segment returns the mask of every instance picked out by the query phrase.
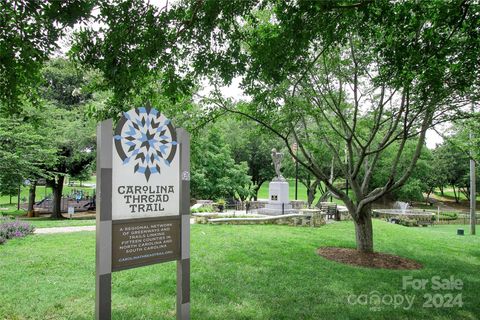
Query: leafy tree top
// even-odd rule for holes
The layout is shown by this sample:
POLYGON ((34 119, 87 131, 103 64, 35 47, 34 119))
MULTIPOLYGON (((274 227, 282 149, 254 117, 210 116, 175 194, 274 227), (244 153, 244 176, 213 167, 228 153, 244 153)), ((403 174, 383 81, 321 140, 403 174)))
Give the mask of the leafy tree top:
POLYGON ((58 47, 57 41, 65 34, 66 28, 71 27, 77 22, 88 16, 94 4, 93 0, 41 1, 15 1, 2 1, 2 12, 0 18, 0 23, 2 27, 0 31, 0 111, 10 113, 17 111, 20 104, 24 101, 36 98, 35 89, 40 81, 40 70, 43 64, 58 47))

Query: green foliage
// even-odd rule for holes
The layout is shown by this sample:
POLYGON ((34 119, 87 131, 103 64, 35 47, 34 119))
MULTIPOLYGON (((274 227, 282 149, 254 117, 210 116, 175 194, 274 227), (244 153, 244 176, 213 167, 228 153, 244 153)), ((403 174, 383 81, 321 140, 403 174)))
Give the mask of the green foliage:
POLYGON ((135 96, 141 94, 144 99, 141 103, 146 103, 151 97, 143 90, 154 83, 160 94, 168 97, 173 101, 180 101, 185 93, 189 93, 193 82, 184 74, 188 70, 186 65, 180 63, 177 48, 177 39, 180 35, 176 26, 181 24, 186 12, 175 9, 175 5, 169 10, 163 10, 147 2, 141 0, 113 1, 97 1, 99 13, 95 21, 101 27, 97 29, 86 27, 75 34, 75 42, 70 53, 72 58, 91 68, 101 71, 104 78, 103 86, 98 87, 112 91, 112 95, 99 117, 107 118, 114 116, 120 111, 125 111, 131 108, 135 96), (183 72, 184 78, 178 75, 183 72))
MULTIPOLYGON (((434 187, 435 183, 432 179, 440 172, 435 172, 432 160, 432 153, 429 149, 423 148, 420 157, 412 171, 410 177, 402 187, 392 190, 389 194, 394 200, 415 201, 423 201, 423 192, 428 192, 430 184, 434 187)), ((371 180, 370 188, 373 189, 383 186, 387 183, 391 169, 396 158, 399 145, 395 143, 382 153, 371 180)), ((397 175, 393 178, 398 179, 407 169, 414 154, 416 146, 414 141, 407 141, 403 152, 397 163, 397 175)))
POLYGON ((191 213, 198 213, 209 212, 213 212, 215 211, 213 207, 211 206, 202 206, 201 208, 195 209, 191 209, 191 213))
POLYGON ((192 197, 198 199, 208 199, 233 198, 246 199, 251 193, 250 184, 251 186, 250 177, 247 173, 249 168, 245 162, 237 164, 231 155, 231 151, 229 146, 224 139, 224 137, 219 129, 212 127, 202 131, 193 138, 191 155, 192 159, 191 169, 192 177, 191 183, 192 197))
MULTIPOLYGON (((458 214, 455 212, 441 212, 440 215, 439 219, 442 220, 457 220, 458 218, 458 214)), ((436 222, 437 218, 437 215, 436 214, 433 218, 436 222)))
MULTIPOLYGON (((462 134, 458 133, 449 137, 440 145, 434 150, 436 169, 445 177, 435 186, 442 187, 449 185, 453 188, 454 196, 456 202, 460 202, 460 193, 463 193, 467 200, 470 198, 470 184, 469 169, 470 155, 468 151, 464 150, 461 146, 468 142, 464 142, 462 138, 462 134)), ((477 188, 480 187, 480 182, 477 177, 477 188)), ((471 150, 475 153, 475 148, 471 150)))
POLYGON ((58 47, 57 40, 64 36, 68 27, 72 27, 75 23, 88 16, 94 4, 93 0, 71 0, 67 1, 2 1, 1 21, 2 29, 0 35, 0 112, 11 113, 19 111, 19 107, 26 101, 35 101, 37 97, 36 90, 41 81, 40 70, 44 63, 58 47))
POLYGON ((95 146, 96 142, 95 129, 95 123, 91 120, 86 118, 81 108, 70 110, 61 109, 52 104, 49 104, 44 115, 45 115, 46 128, 50 131, 46 138, 56 147, 56 161, 47 165, 47 169, 50 174, 54 176, 63 175, 69 175, 73 177, 85 177, 90 175, 92 162, 95 158, 95 146))
MULTIPOLYGON (((468 201, 470 198, 470 170, 469 166, 470 160, 475 161, 478 167, 480 152, 480 128, 478 118, 478 113, 472 113, 472 118, 461 121, 456 121, 444 137, 444 141, 435 151, 439 160, 440 166, 446 174, 445 175, 446 178, 444 184, 448 184, 454 188, 454 196, 456 201, 459 202, 461 192, 468 201)), ((476 185, 478 191, 480 186, 480 182, 477 174, 476 185)))
POLYGON ((230 146, 235 162, 238 163, 245 162, 248 166, 248 174, 251 178, 253 197, 256 197, 260 186, 265 182, 270 181, 275 175, 270 151, 274 148, 280 149, 281 143, 278 139, 259 125, 240 117, 224 117, 215 123, 215 127, 222 131, 225 137, 224 141, 230 146))
POLYGON ((43 83, 40 91, 42 98, 64 109, 69 109, 86 102, 87 100, 92 99, 92 93, 84 89, 88 84, 88 80, 91 80, 92 75, 91 73, 87 73, 72 63, 64 59, 57 58, 49 61, 45 65, 41 72, 43 79, 43 83))
POLYGON ((477 164, 480 163, 480 113, 477 111, 472 111, 472 117, 461 121, 456 121, 445 137, 448 143, 457 150, 459 154, 461 153, 471 159, 475 160, 477 164))
POLYGON ((395 193, 396 199, 397 199, 405 201, 422 201, 423 197, 422 192, 424 191, 425 187, 424 183, 420 180, 416 178, 411 178, 395 193))
POLYGON ((55 149, 50 145, 48 140, 45 136, 45 131, 43 127, 37 127, 26 121, 26 119, 15 116, 5 118, 0 116, 0 195, 15 195, 18 191, 19 185, 23 184, 25 179, 35 179, 39 177, 47 177, 45 166, 51 163, 55 163, 55 149))
POLYGON ((95 157, 95 145, 96 141, 95 122, 85 116, 85 104, 92 101, 92 95, 82 93, 82 88, 87 85, 82 70, 75 68, 72 63, 62 59, 56 59, 49 62, 42 72, 45 80, 43 90, 45 105, 41 120, 48 131, 47 137, 51 144, 55 146, 57 161, 49 166, 49 170, 58 174, 69 174, 74 177, 79 175, 90 176, 89 166, 95 157))
POLYGON ((50 148, 54 150, 53 161, 47 162, 42 166, 47 175, 47 183, 52 189, 54 203, 53 216, 60 217, 60 199, 62 195, 63 181, 67 175, 74 177, 89 176, 93 167, 92 163, 95 158, 95 148, 96 138, 94 121, 86 118, 85 111, 87 103, 95 103, 94 96, 82 93, 82 87, 87 85, 85 74, 81 69, 75 68, 71 62, 58 58, 50 61, 42 71, 44 80, 41 92, 43 100, 36 110, 36 122, 42 129, 44 137, 50 148))

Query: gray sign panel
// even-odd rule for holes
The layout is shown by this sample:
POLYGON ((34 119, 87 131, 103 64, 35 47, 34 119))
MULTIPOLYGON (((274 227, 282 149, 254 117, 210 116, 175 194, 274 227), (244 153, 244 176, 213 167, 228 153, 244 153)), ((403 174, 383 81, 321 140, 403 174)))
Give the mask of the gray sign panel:
POLYGON ((150 218, 121 220, 113 221, 112 228, 112 271, 116 271, 148 265, 156 263, 176 260, 180 259, 180 217, 159 217, 157 218, 150 218))

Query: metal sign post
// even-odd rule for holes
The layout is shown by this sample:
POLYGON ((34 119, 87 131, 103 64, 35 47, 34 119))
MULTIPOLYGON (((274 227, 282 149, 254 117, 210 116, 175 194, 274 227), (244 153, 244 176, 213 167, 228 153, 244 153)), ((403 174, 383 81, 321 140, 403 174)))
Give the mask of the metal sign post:
POLYGON ((96 319, 111 320, 111 273, 117 271, 170 261, 177 261, 177 319, 190 319, 190 311, 190 172, 189 165, 190 155, 189 134, 183 129, 175 129, 170 120, 152 108, 136 108, 124 113, 114 129, 111 119, 101 122, 97 130, 97 179, 96 266, 96 296, 95 315, 96 319))

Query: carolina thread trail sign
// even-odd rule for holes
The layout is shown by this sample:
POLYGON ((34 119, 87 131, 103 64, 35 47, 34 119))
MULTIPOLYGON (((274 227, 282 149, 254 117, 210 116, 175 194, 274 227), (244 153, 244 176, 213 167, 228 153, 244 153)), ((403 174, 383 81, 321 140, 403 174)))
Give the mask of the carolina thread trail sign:
POLYGON ((97 202, 96 227, 96 295, 95 316, 97 320, 111 320, 111 304, 112 272, 170 261, 177 261, 177 319, 190 319, 190 313, 190 187, 190 171, 189 167, 190 149, 188 132, 180 128, 176 130, 170 120, 153 108, 136 108, 124 113, 114 129, 112 119, 105 120, 97 126, 97 202))

